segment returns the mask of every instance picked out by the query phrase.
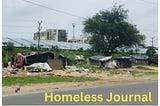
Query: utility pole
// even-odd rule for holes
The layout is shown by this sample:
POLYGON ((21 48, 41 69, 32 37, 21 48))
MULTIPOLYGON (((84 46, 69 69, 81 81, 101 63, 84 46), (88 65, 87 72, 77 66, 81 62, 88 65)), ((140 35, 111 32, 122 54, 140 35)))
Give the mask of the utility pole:
POLYGON ((40 32, 42 28, 41 26, 42 22, 43 21, 38 21, 38 50, 40 48, 39 43, 40 45, 40 32))
POLYGON ((73 40, 75 40, 75 23, 72 23, 73 29, 73 40))
POLYGON ((152 38, 152 48, 153 46, 153 36, 152 38))

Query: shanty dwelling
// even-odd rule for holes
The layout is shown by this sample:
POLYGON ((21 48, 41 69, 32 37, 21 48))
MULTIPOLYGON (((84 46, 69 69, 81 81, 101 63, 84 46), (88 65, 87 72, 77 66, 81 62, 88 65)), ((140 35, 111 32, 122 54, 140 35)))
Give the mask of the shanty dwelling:
POLYGON ((31 67, 41 68, 48 71, 53 70, 59 70, 63 68, 62 66, 63 64, 61 59, 58 59, 60 58, 56 55, 50 52, 44 52, 40 53, 36 53, 31 55, 31 54, 25 56, 24 62, 24 66, 31 67))
POLYGON ((50 58, 48 58, 47 62, 52 69, 53 70, 59 70, 63 69, 63 60, 58 57, 60 56, 55 54, 54 57, 54 59, 50 58))
POLYGON ((132 58, 132 63, 137 64, 148 64, 148 58, 149 60, 148 56, 144 55, 133 55, 131 56, 132 58))
POLYGON ((158 65, 158 55, 154 55, 156 56, 149 57, 148 62, 149 66, 150 64, 154 64, 158 65))
POLYGON ((52 69, 50 64, 48 64, 48 59, 54 59, 54 54, 50 52, 43 52, 39 53, 35 52, 30 52, 32 53, 26 53, 24 56, 24 63, 23 61, 24 70, 33 71, 41 71, 39 70, 44 71, 44 70, 48 71, 51 71, 52 69))
POLYGON ((132 67, 132 58, 131 57, 124 56, 116 58, 113 59, 117 61, 118 67, 123 68, 128 68, 132 67))
POLYGON ((61 60, 62 66, 62 68, 65 69, 66 67, 67 65, 68 67, 68 61, 66 57, 65 57, 61 54, 57 57, 61 60))
POLYGON ((41 62, 42 63, 47 62, 47 61, 49 58, 54 59, 54 54, 49 52, 44 52, 40 53, 36 53, 32 54, 32 53, 25 55, 24 64, 24 65, 28 65, 27 66, 32 64, 35 63, 40 63, 41 62))
POLYGON ((128 68, 132 67, 132 63, 130 59, 132 58, 130 57, 123 57, 125 56, 117 58, 112 58, 112 56, 107 57, 105 56, 93 56, 89 58, 90 63, 91 65, 102 66, 108 69, 119 68, 128 68))
POLYGON ((103 66, 104 67, 107 61, 113 57, 111 56, 107 57, 105 56, 93 56, 89 58, 89 61, 90 65, 101 66, 103 66))

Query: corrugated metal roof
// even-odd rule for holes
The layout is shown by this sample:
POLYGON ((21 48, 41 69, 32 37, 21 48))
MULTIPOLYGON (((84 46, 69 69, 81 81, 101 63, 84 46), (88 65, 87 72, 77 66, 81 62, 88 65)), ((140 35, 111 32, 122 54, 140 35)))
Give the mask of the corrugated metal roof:
POLYGON ((137 59, 142 59, 140 60, 144 59, 148 59, 148 56, 144 55, 133 55, 130 57, 137 59))
MULTIPOLYGON (((75 43, 63 42, 59 42, 48 40, 40 40, 40 45, 42 45, 42 48, 51 48, 55 46, 56 46, 60 49, 76 50, 82 48, 85 50, 90 48, 91 46, 89 44, 81 43, 75 43)), ((30 47, 31 45, 36 47, 38 43, 38 42, 37 40, 29 39, 20 38, 16 38, 2 37, 2 43, 5 42, 13 42, 15 47, 30 47)))
POLYGON ((107 61, 107 60, 112 58, 112 56, 107 56, 109 57, 103 56, 93 56, 89 58, 90 60, 97 61, 107 61))

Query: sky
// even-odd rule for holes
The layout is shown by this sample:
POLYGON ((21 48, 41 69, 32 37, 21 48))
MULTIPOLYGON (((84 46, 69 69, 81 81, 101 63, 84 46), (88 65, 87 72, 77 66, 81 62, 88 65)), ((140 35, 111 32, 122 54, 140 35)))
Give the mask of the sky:
POLYGON ((137 27, 140 31, 140 33, 145 35, 146 37, 145 43, 148 47, 152 45, 152 37, 153 39, 153 45, 157 47, 158 47, 158 0, 25 0, 2 0, 2 36, 4 37, 17 38, 21 38, 32 39, 34 34, 34 33, 38 31, 38 21, 42 21, 42 30, 40 31, 44 31, 47 29, 66 29, 68 33, 68 38, 72 38, 73 34, 73 30, 72 23, 76 24, 75 25, 75 37, 78 38, 82 35, 83 35, 83 21, 87 18, 91 17, 97 13, 101 10, 104 10, 112 8, 114 4, 120 5, 124 5, 124 9, 128 9, 129 10, 128 15, 128 21, 133 24, 137 26, 137 27), (34 5, 33 3, 39 4, 40 6, 34 5), (27 1, 29 1, 34 2, 32 3, 26 2, 27 1), (66 14, 64 13, 69 13, 70 15, 66 14), (48 8, 41 7, 44 6, 48 8))

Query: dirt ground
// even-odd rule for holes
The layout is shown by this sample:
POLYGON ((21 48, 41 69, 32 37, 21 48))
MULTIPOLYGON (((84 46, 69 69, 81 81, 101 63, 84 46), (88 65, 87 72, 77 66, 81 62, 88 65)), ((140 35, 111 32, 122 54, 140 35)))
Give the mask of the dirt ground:
MULTIPOLYGON (((9 76, 24 76, 29 75, 33 76, 40 75, 47 75, 66 76, 79 76, 96 77, 100 79, 96 81, 77 82, 61 82, 47 83, 33 84, 29 84, 21 87, 21 89, 19 92, 19 93, 28 92, 47 91, 54 90, 60 90, 65 88, 66 89, 70 89, 76 87, 97 86, 100 85, 116 84, 121 83, 142 82, 155 81, 158 81, 158 75, 152 75, 134 76, 130 72, 135 70, 139 72, 158 72, 158 67, 150 66, 134 66, 131 68, 120 68, 115 70, 119 73, 112 73, 106 70, 102 71, 90 72, 78 71, 80 72, 75 71, 71 72, 70 71, 56 70, 49 72, 43 72, 27 74, 27 72, 21 71, 14 75, 12 75, 6 70, 8 69, 3 69, 2 75, 4 76, 2 77, 9 76)), ((15 93, 13 88, 12 87, 14 86, 4 86, 3 85, 2 90, 3 95, 12 94, 14 94, 15 93)))

